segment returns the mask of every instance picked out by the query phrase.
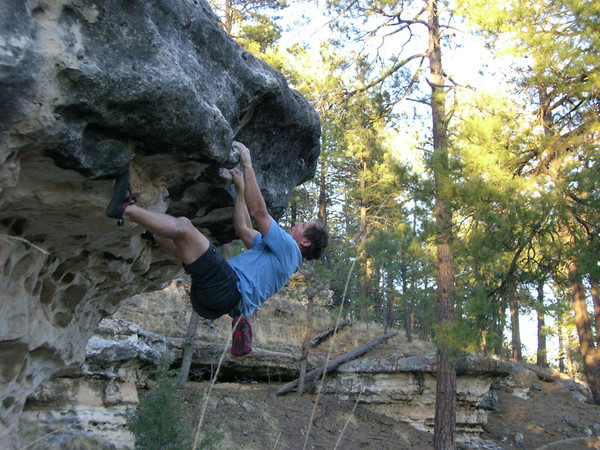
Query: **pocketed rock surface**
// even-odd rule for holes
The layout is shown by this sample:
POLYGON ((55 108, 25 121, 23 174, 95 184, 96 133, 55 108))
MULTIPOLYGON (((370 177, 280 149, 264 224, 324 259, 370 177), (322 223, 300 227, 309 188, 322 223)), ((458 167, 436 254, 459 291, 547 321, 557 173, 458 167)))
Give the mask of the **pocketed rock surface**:
POLYGON ((45 379, 76 371, 84 360, 86 343, 102 318, 113 314, 123 299, 142 292, 157 290, 181 272, 181 267, 139 237, 143 230, 129 223, 120 228, 104 215, 115 177, 130 167, 132 184, 139 206, 188 218, 218 245, 230 241, 234 235, 231 222, 234 193, 228 171, 238 163, 239 155, 232 150, 232 140, 242 141, 252 150, 258 181, 272 216, 279 219, 287 206, 292 188, 313 176, 319 152, 320 124, 314 108, 297 92, 289 88, 282 74, 251 56, 224 33, 205 0, 112 1, 74 0, 0 1, 0 235, 0 442, 10 446, 24 401, 45 379))

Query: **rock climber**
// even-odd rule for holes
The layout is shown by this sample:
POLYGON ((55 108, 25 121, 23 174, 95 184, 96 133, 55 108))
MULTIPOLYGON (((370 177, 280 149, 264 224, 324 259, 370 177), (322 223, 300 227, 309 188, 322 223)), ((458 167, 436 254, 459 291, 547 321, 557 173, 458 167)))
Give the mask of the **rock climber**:
POLYGON ((124 219, 139 224, 148 230, 152 238, 175 258, 183 264, 184 269, 191 277, 190 299, 194 310, 202 317, 212 320, 227 314, 233 318, 233 337, 231 351, 236 357, 250 353, 252 349, 252 329, 249 317, 258 307, 282 288, 301 265, 304 259, 311 260, 319 258, 328 244, 328 234, 323 224, 317 221, 297 222, 286 233, 269 214, 255 177, 249 149, 240 142, 233 142, 233 147, 239 151, 243 172, 236 168, 230 170, 236 192, 233 219, 235 233, 248 250, 226 261, 212 243, 186 217, 176 217, 145 209, 137 205, 131 191, 129 171, 116 180, 113 196, 106 211, 108 217, 118 219, 121 225, 124 219), (253 218, 257 229, 253 228, 251 218, 253 218))

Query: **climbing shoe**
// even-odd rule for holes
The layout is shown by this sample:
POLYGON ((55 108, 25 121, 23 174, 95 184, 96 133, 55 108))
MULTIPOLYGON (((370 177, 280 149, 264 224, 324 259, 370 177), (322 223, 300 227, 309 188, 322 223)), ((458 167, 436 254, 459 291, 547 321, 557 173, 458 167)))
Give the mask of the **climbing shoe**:
POLYGON ((117 226, 123 226, 123 214, 125 209, 130 205, 135 203, 135 198, 131 195, 130 178, 129 170, 116 179, 113 196, 108 205, 106 211, 106 215, 110 218, 118 219, 117 226))
POLYGON ((232 324, 233 331, 231 351, 232 355, 237 356, 243 356, 250 353, 252 350, 252 328, 251 321, 244 316, 239 316, 241 317, 234 318, 232 324))

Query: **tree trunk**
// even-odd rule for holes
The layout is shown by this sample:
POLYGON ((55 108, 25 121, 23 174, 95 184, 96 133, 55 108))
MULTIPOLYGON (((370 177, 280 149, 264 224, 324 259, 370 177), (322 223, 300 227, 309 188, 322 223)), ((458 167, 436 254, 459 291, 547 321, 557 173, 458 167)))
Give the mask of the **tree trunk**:
MULTIPOLYGON (((424 314, 420 314, 420 320, 423 325, 423 339, 433 338, 433 334, 431 330, 431 325, 430 320, 426 320, 424 314)), ((428 303, 429 299, 429 277, 426 272, 423 280, 424 286, 423 290, 424 294, 424 298, 423 302, 428 303)), ((424 308, 420 308, 421 310, 424 308)))
POLYGON ((410 309, 408 303, 409 302, 407 288, 406 271, 406 267, 402 265, 400 274, 401 278, 402 290, 402 300, 404 321, 404 325, 406 337, 408 342, 412 342, 412 333, 410 319, 410 309))
POLYGON ((305 390, 305 381, 306 377, 307 365, 308 350, 303 348, 302 351, 300 361, 299 360, 300 368, 298 382, 297 395, 302 396, 305 390))
MULTIPOLYGON (((558 326, 558 365, 560 373, 565 373, 566 371, 565 361, 566 351, 565 327, 559 323, 558 326)), ((562 318, 559 316, 559 322, 562 322, 562 318)))
POLYGON ((379 269, 374 269, 371 273, 371 284, 372 288, 370 294, 371 302, 369 308, 375 308, 376 314, 376 319, 380 319, 382 316, 384 301, 384 287, 383 268, 383 264, 379 269))
POLYGON ((572 351, 572 342, 571 335, 568 331, 565 333, 566 343, 566 367, 569 378, 574 379, 574 367, 572 351))
POLYGON ((579 268, 575 262, 571 261, 569 265, 569 280, 571 288, 572 299, 575 316, 575 322, 579 340, 585 374, 593 397, 594 403, 600 405, 600 355, 595 346, 594 337, 592 331, 590 318, 588 313, 582 277, 579 268))
POLYGON ((387 274, 387 299, 386 310, 385 327, 384 334, 386 334, 389 328, 393 327, 394 308, 395 290, 393 286, 393 278, 391 273, 388 269, 387 274))
POLYGON ((345 328, 345 327, 353 325, 355 323, 350 319, 343 319, 339 324, 336 331, 335 327, 323 332, 311 340, 310 343, 313 347, 320 345, 334 335, 334 332, 338 332, 345 328))
POLYGON ((306 271, 304 274, 306 281, 306 290, 308 303, 306 317, 306 333, 302 345, 302 351, 300 361, 300 373, 298 381, 298 386, 297 393, 300 397, 304 393, 305 387, 305 380, 307 364, 307 358, 309 353, 310 337, 313 331, 314 303, 312 268, 312 264, 308 262, 306 271))
POLYGON ((519 309, 518 301, 517 299, 514 290, 509 291, 510 299, 509 303, 510 305, 512 340, 513 358, 516 362, 522 362, 522 356, 521 343, 520 332, 519 309))
POLYGON ((415 329, 415 307, 414 309, 415 304, 416 292, 415 286, 414 271, 411 276, 411 280, 410 289, 408 290, 409 294, 408 305, 410 320, 410 325, 409 323, 411 339, 415 329))
POLYGON ((328 216, 327 213, 327 193, 326 174, 327 172, 324 160, 324 158, 321 158, 321 170, 319 184, 318 209, 318 219, 327 227, 328 216))
MULTIPOLYGON (((431 101, 433 128, 433 139, 434 147, 432 160, 435 183, 435 215, 437 231, 437 323, 450 329, 454 321, 454 306, 453 302, 454 282, 454 265, 452 243, 453 239, 451 203, 452 191, 449 169, 447 122, 445 110, 446 95, 444 87, 445 79, 442 66, 438 9, 437 0, 427 0, 427 8, 429 35, 429 56, 432 94, 431 101)), ((436 390, 436 405, 434 431, 434 448, 447 450, 455 448, 456 406, 456 371, 449 347, 438 345, 437 356, 437 368, 438 374, 436 390)))
MULTIPOLYGON (((499 337, 503 336, 506 324, 506 313, 505 315, 506 306, 505 302, 503 298, 497 298, 497 304, 498 306, 495 312, 496 314, 495 327, 496 335, 499 337)), ((495 339, 494 353, 497 355, 502 355, 504 358, 502 344, 502 339, 495 339)))
MULTIPOLYGON (((197 330, 200 316, 193 310, 192 312, 183 343, 183 348, 182 363, 178 380, 178 386, 183 387, 189 375, 193 353, 193 340, 197 330)), ((232 245, 231 243, 227 244, 224 244, 218 248, 225 259, 229 259, 231 251, 232 245)))
POLYGON ((297 223, 297 218, 298 204, 297 199, 293 194, 290 203, 290 226, 293 226, 296 221, 297 223))
POLYGON ((224 13, 225 17, 224 24, 224 29, 227 34, 231 36, 233 25, 233 17, 234 11, 232 5, 232 0, 226 0, 225 3, 225 9, 224 13))
POLYGON ((456 410, 456 401, 455 397, 456 385, 456 372, 454 364, 454 359, 450 357, 448 350, 438 350, 437 355, 437 369, 438 377, 436 387, 436 406, 434 432, 434 448, 438 450, 455 449, 456 410))
POLYGON ((596 335, 596 348, 600 350, 600 294, 599 285, 598 281, 592 278, 591 281, 591 294, 593 302, 594 314, 594 320, 596 335))
POLYGON ((367 234, 367 206, 365 200, 367 162, 363 160, 361 164, 363 168, 359 171, 361 196, 360 201, 360 219, 361 241, 362 245, 361 252, 361 259, 360 292, 362 300, 360 311, 360 318, 362 321, 366 321, 366 314, 369 296, 370 296, 370 282, 371 262, 366 253, 365 249, 365 245, 367 234))
POLYGON ((192 311, 185 338, 183 344, 183 350, 182 363, 178 380, 178 386, 183 387, 188 378, 193 354, 193 340, 196 333, 199 321, 199 315, 194 311, 192 311))
POLYGON ((541 367, 548 367, 547 358, 546 333, 545 324, 545 318, 544 295, 543 290, 544 282, 540 280, 537 287, 537 292, 538 296, 537 301, 537 339, 538 343, 536 364, 541 367))

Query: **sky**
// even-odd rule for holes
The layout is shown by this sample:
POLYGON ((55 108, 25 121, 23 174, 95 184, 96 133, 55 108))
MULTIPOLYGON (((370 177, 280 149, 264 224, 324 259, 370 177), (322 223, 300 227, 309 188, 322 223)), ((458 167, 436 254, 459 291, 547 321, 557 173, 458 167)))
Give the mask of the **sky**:
MULTIPOLYGON (((451 56, 447 55, 443 62, 444 68, 459 84, 492 90, 501 90, 504 85, 507 68, 507 63, 506 59, 494 54, 486 45, 483 38, 474 36, 457 30, 453 39, 461 43, 461 47, 453 49, 451 56), (495 76, 489 76, 492 72, 495 76), (485 66, 486 70, 482 70, 485 66)), ((331 34, 327 25, 329 20, 323 13, 324 6, 316 6, 316 1, 299 3, 292 0, 290 6, 280 13, 283 17, 283 24, 287 28, 279 42, 283 48, 298 42, 303 42, 314 50, 318 52, 320 42, 326 39, 331 34)), ((386 46, 396 53, 397 42, 390 41, 386 46)), ((407 55, 420 49, 407 47, 403 53, 407 55)))

